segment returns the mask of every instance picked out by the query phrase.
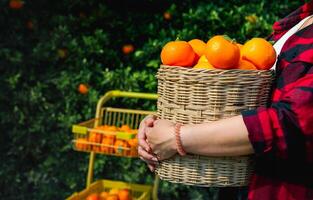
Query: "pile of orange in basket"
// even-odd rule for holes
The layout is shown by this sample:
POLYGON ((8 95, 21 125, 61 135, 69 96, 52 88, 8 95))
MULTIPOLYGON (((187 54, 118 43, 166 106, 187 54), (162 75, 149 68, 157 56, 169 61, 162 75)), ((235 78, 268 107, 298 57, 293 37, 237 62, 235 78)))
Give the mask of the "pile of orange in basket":
POLYGON ((164 65, 173 66, 179 66, 192 68, 211 69, 224 69, 259 70, 267 70, 271 68, 276 59, 276 53, 271 43, 262 38, 253 38, 242 44, 238 43, 226 36, 218 35, 209 39, 206 43, 199 39, 193 39, 189 41, 169 41, 163 48, 161 54, 161 60, 164 65))

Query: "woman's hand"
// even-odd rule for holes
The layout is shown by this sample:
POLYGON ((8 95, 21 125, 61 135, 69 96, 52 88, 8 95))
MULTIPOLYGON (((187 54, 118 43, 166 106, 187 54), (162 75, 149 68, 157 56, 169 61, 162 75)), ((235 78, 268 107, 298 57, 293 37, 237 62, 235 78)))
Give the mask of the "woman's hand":
POLYGON ((156 116, 150 115, 149 115, 143 119, 140 124, 137 137, 138 137, 138 144, 139 142, 138 151, 139 157, 148 164, 149 169, 154 172, 155 166, 158 162, 157 158, 154 156, 149 145, 148 144, 146 140, 146 129, 153 126, 154 121, 156 120, 156 116))
POLYGON ((167 120, 157 120, 153 122, 153 127, 147 127, 146 133, 147 139, 147 141, 152 150, 152 151, 157 157, 159 161, 162 160, 172 157, 177 151, 176 152, 176 147, 175 132, 174 123, 167 120))

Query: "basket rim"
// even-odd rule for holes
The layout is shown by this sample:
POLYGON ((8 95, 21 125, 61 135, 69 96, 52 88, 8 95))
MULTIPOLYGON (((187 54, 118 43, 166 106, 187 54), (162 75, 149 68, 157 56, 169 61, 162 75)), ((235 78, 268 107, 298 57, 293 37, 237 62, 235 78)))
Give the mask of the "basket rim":
POLYGON ((264 70, 260 70, 258 69, 254 70, 250 70, 234 69, 216 69, 218 68, 212 69, 205 69, 189 67, 185 67, 176 65, 166 65, 162 64, 161 63, 160 68, 178 68, 183 70, 187 70, 202 71, 242 71, 247 72, 245 71, 252 72, 250 71, 254 72, 258 71, 259 72, 267 72, 272 71, 270 72, 274 71, 272 72, 276 71, 274 69, 264 70))

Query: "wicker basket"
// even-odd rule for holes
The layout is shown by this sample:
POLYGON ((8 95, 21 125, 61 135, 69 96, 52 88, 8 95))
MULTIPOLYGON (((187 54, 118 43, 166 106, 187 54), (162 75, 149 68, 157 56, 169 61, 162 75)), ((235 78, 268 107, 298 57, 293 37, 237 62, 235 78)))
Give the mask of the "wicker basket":
MULTIPOLYGON (((241 110, 254 109, 259 106, 267 103, 272 82, 274 77, 273 71, 267 70, 220 70, 190 69, 181 67, 167 66, 162 65, 157 73, 158 85, 158 116, 163 119, 167 119, 176 122, 186 124, 190 123, 194 124, 213 121, 224 118, 240 114, 241 110)), ((209 157, 194 155, 190 155, 183 157, 177 155, 172 158, 161 162, 156 171, 160 178, 172 182, 190 185, 219 187, 234 186, 243 186, 247 185, 252 169, 252 156, 224 157, 209 157)))

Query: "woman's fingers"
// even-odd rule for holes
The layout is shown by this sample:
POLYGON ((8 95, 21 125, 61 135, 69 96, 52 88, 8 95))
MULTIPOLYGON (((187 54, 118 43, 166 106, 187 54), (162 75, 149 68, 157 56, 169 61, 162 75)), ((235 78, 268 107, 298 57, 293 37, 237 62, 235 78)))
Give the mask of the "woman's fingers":
POLYGON ((148 124, 153 123, 153 116, 151 115, 149 115, 141 121, 138 131, 138 138, 142 138, 145 139, 145 135, 144 130, 145 132, 145 127, 147 126, 147 122, 148 122, 150 123, 148 124))
POLYGON ((145 119, 145 123, 146 127, 153 127, 153 124, 155 120, 152 118, 148 118, 146 121, 145 119))
POLYGON ((153 171, 154 173, 155 167, 155 165, 149 164, 148 163, 148 167, 152 173, 153 171))
POLYGON ((138 140, 139 146, 140 146, 145 149, 145 150, 149 152, 151 150, 147 142, 146 141, 145 125, 143 125, 143 127, 142 125, 138 131, 138 136, 137 134, 138 140))
POLYGON ((138 132, 138 136, 137 134, 139 145, 141 146, 148 152, 152 151, 149 145, 146 141, 146 128, 148 127, 152 127, 155 120, 156 120, 156 116, 152 115, 150 115, 146 117, 141 123, 138 132))
POLYGON ((146 165, 150 165, 155 166, 159 163, 158 162, 150 160, 147 160, 145 159, 141 156, 139 156, 140 159, 146 163, 148 164, 146 165))
POLYGON ((157 119, 157 117, 153 115, 152 116, 146 119, 145 122, 146 126, 151 127, 153 127, 154 123, 157 119))
POLYGON ((147 134, 148 130, 150 132, 152 127, 154 126, 154 123, 157 119, 157 117, 153 115, 149 115, 151 116, 147 116, 141 123, 138 132, 138 141, 139 145, 138 148, 138 152, 140 159, 146 162, 148 166, 148 167, 152 172, 155 170, 155 166, 158 164, 158 160, 155 156, 150 153, 151 151, 151 149, 147 141, 147 134))
MULTIPOLYGON (((143 148, 146 152, 151 152, 151 149, 149 145, 146 140, 147 139, 139 138, 138 136, 138 141, 139 147, 143 148)), ((139 151, 139 148, 138 149, 139 151)))
POLYGON ((147 163, 147 165, 151 172, 154 172, 155 168, 159 163, 155 161, 147 160, 141 156, 139 156, 140 159, 147 163))
POLYGON ((139 155, 142 159, 143 160, 150 163, 158 163, 158 159, 151 154, 146 151, 140 146, 138 148, 138 153, 139 155))
POLYGON ((138 139, 145 139, 146 138, 145 133, 145 129, 146 125, 144 120, 143 122, 141 122, 138 130, 138 134, 137 135, 138 139))
POLYGON ((153 127, 146 127, 145 130, 146 139, 149 139, 147 138, 151 137, 153 129, 155 128, 153 127))
POLYGON ((154 120, 153 122, 153 126, 156 126, 157 124, 160 120, 154 120))

